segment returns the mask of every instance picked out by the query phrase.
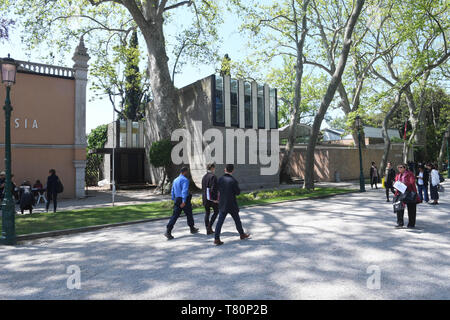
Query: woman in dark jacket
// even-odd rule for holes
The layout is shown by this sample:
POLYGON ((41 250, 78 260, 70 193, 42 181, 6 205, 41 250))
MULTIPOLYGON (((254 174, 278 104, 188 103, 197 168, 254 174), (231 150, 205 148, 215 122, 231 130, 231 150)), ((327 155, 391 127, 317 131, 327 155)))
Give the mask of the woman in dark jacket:
POLYGON ((47 196, 46 211, 48 212, 49 207, 50 205, 50 201, 53 200, 54 210, 54 212, 56 212, 57 204, 57 199, 58 187, 59 179, 54 169, 52 169, 48 171, 50 175, 48 176, 47 183, 46 192, 47 190, 47 196))
POLYGON ((390 202, 389 197, 389 191, 390 191, 395 194, 395 189, 393 188, 394 180, 395 182, 396 173, 394 169, 392 167, 392 163, 388 161, 385 174, 385 182, 386 196, 387 202, 390 202))
POLYGON ((370 169, 370 182, 372 190, 374 184, 377 190, 378 189, 377 185, 378 181, 378 170, 375 164, 375 162, 372 162, 372 165, 370 169))
MULTIPOLYGON (((407 170, 407 164, 402 164, 397 167, 399 172, 396 177, 394 181, 399 181, 406 185, 407 188, 405 192, 416 192, 416 203, 408 203, 406 204, 408 211, 408 223, 407 228, 415 228, 416 217, 417 203, 421 203, 421 199, 417 193, 417 190, 415 180, 415 176, 412 172, 407 170)), ((397 212, 397 228, 403 227, 404 221, 403 223, 404 209, 397 212)), ((400 195, 400 192, 396 190, 395 196, 397 199, 400 195)))

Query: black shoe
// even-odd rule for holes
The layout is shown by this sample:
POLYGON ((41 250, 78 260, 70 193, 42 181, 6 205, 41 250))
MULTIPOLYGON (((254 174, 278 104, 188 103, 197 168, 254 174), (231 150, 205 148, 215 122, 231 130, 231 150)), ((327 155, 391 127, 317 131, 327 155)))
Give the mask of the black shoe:
POLYGON ((215 245, 218 246, 222 245, 225 243, 223 242, 219 239, 215 239, 214 242, 215 245))
POLYGON ((195 234, 199 232, 199 229, 194 227, 190 227, 190 230, 191 234, 195 234))
POLYGON ((386 202, 390 202, 389 198, 388 200, 387 198, 386 202))
POLYGON ((398 228, 403 228, 403 225, 398 225, 400 224, 396 225, 397 226, 394 228, 400 229, 398 228))
POLYGON ((408 229, 415 229, 415 226, 407 226, 408 229))
POLYGON ((174 239, 174 237, 170 234, 172 233, 168 231, 164 234, 167 239, 170 240, 174 239))
POLYGON ((206 234, 209 235, 214 234, 215 233, 213 229, 212 231, 212 228, 208 228, 206 234))

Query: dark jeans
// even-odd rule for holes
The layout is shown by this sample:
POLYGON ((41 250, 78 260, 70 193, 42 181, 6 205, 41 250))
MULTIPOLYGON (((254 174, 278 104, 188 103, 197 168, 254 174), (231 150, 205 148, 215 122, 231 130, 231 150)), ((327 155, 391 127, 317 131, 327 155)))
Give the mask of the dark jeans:
MULTIPOLYGON (((228 213, 224 212, 219 212, 219 216, 215 231, 215 239, 220 239, 220 235, 222 226, 224 222, 225 218, 228 213)), ((234 220, 236 227, 236 228, 240 235, 245 233, 244 232, 240 218, 239 213, 230 213, 230 214, 234 220)))
POLYGON ((207 229, 212 227, 219 213, 218 204, 219 203, 215 203, 212 201, 206 200, 207 202, 205 206, 205 212, 206 210, 205 219, 205 226, 207 229), (211 207, 213 210, 213 214, 210 220, 211 207))
POLYGON ((47 196, 46 210, 48 211, 50 205, 50 201, 54 200, 53 201, 54 212, 56 212, 57 204, 57 193, 55 192, 53 193, 48 193, 47 196))
POLYGON ((429 201, 428 193, 428 189, 427 185, 418 185, 418 193, 421 200, 427 202, 429 201))
POLYGON ((385 189, 386 193, 386 199, 389 200, 389 192, 390 190, 393 194, 395 193, 395 189, 391 186, 385 186, 386 190, 385 189))
MULTIPOLYGON (((407 204, 408 216, 408 227, 415 227, 416 220, 416 216, 417 204, 415 203, 411 204, 407 204)), ((404 218, 403 220, 404 214, 404 210, 397 212, 397 224, 401 226, 405 225, 404 224, 404 218)))
POLYGON ((171 217, 167 226, 167 232, 171 232, 174 226, 182 211, 184 212, 187 218, 187 223, 189 227, 193 227, 194 225, 194 221, 192 212, 191 197, 192 196, 188 196, 184 207, 180 209, 180 206, 182 202, 182 198, 180 197, 175 199, 174 204, 173 210, 173 214, 171 217))

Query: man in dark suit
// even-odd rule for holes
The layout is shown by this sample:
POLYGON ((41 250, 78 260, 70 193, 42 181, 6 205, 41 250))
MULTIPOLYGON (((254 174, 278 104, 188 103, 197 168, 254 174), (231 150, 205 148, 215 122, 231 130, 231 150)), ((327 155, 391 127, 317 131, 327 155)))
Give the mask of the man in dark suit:
POLYGON ((207 172, 204 176, 202 180, 202 187, 203 193, 202 198, 205 209, 205 224, 207 236, 214 233, 212 227, 216 219, 219 212, 218 203, 218 199, 217 178, 215 175, 215 164, 209 164, 207 167, 207 172), (211 207, 214 212, 210 220, 211 207))
POLYGON ((220 235, 222 226, 224 221, 227 214, 230 213, 235 222, 237 231, 239 232, 241 240, 249 238, 250 234, 245 233, 242 227, 241 221, 239 215, 239 210, 236 198, 236 195, 240 195, 240 189, 237 181, 232 175, 234 169, 234 165, 228 164, 225 169, 225 174, 219 178, 218 182, 219 198, 219 218, 216 227, 215 234, 215 238, 214 245, 222 245, 223 243, 220 239, 220 235))

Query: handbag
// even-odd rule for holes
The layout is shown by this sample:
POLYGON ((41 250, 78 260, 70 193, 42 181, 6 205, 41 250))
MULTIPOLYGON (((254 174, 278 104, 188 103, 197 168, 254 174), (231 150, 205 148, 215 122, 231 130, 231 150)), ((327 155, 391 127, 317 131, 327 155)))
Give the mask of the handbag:
POLYGON ((438 187, 438 192, 443 193, 445 192, 445 190, 444 186, 443 186, 439 184, 438 187))
POLYGON ((394 202, 393 205, 393 209, 394 213, 402 212, 404 210, 403 203, 400 201, 396 202, 394 202))
POLYGON ((410 204, 417 203, 417 193, 412 191, 404 191, 406 192, 401 195, 399 200, 406 204, 410 204))

